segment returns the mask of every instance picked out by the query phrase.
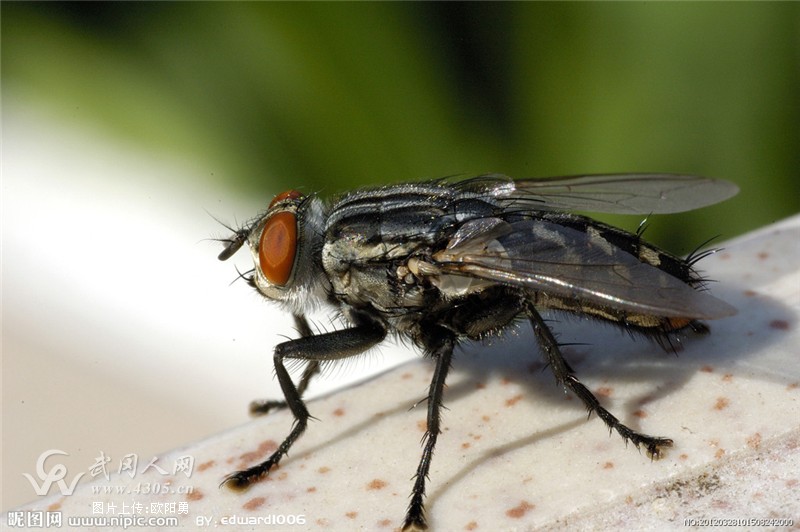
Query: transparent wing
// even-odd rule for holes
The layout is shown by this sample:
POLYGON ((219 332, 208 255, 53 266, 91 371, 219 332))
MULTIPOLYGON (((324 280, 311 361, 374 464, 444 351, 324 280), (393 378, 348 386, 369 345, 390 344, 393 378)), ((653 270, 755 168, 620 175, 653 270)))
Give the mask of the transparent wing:
POLYGON ((734 308, 704 292, 695 290, 680 280, 648 264, 591 234, 540 220, 527 220, 510 223, 498 218, 484 218, 466 222, 452 238, 445 249, 433 255, 436 267, 443 273, 467 276, 513 284, 574 300, 591 302, 611 308, 650 315, 699 319, 711 319, 736 314, 734 308))
POLYGON ((727 181, 690 175, 668 174, 609 174, 515 180, 501 175, 488 175, 466 180, 454 185, 461 190, 486 194, 495 197, 510 208, 519 208, 541 210, 576 210, 606 213, 635 214, 651 214, 683 212, 718 203, 735 195, 739 190, 737 186, 727 181))

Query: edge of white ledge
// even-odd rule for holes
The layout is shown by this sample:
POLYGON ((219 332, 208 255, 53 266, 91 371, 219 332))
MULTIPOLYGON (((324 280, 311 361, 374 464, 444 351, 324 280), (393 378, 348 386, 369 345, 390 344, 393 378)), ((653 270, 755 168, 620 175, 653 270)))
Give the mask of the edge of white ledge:
MULTIPOLYGON (((457 353, 445 393, 444 429, 432 463, 426 506, 432 530, 536 529, 596 529, 624 525, 643 530, 703 523, 703 519, 734 519, 742 527, 780 526, 779 521, 747 521, 792 519, 795 528, 800 522, 800 418, 800 364, 796 346, 800 344, 800 215, 723 244, 723 250, 700 263, 706 275, 716 280, 711 292, 740 309, 736 316, 711 323, 711 335, 687 339, 678 357, 661 351, 650 342, 631 339, 614 328, 557 316, 561 341, 589 343, 570 347, 565 354, 579 376, 612 412, 635 429, 676 441, 664 459, 654 462, 609 432, 594 416, 589 421, 577 400, 563 393, 543 366, 530 333, 524 328, 486 347, 471 345, 457 353)), ((148 460, 141 458, 136 473, 82 478, 71 496, 56 492, 2 515, 3 529, 21 517, 59 515, 65 528, 69 517, 117 517, 127 507, 129 517, 176 518, 180 527, 257 529, 261 527, 300 530, 398 529, 403 517, 420 453, 425 417, 424 399, 432 371, 431 362, 421 358, 360 384, 308 402, 315 419, 276 471, 243 494, 218 487, 227 473, 265 459, 293 425, 290 412, 281 411, 157 457, 156 467, 141 473, 148 460), (183 457, 192 458, 191 474, 172 471, 183 457)), ((122 522, 104 529, 123 530, 122 522)))

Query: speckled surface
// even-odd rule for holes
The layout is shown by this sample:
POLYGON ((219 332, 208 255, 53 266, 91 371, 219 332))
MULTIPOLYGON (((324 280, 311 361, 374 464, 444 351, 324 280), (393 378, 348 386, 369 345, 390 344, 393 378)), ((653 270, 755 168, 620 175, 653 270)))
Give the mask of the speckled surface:
MULTIPOLYGON (((739 315, 712 323, 709 336, 687 338, 677 357, 642 339, 633 340, 616 329, 573 318, 553 316, 561 341, 585 343, 567 348, 564 354, 582 379, 614 414, 636 429, 676 441, 663 460, 654 462, 609 432, 597 418, 588 419, 579 401, 560 390, 541 360, 530 331, 524 327, 488 346, 470 345, 457 353, 445 397, 444 428, 431 468, 427 504, 429 520, 433 530, 529 530, 541 528, 598 529, 625 526, 641 529, 683 528, 685 519, 793 519, 795 529, 800 525, 800 354, 800 272, 800 216, 724 244, 725 250, 701 262, 705 274, 715 280, 712 293, 739 308, 739 315)), ((148 473, 82 482, 72 496, 51 495, 21 509, 60 511, 63 516, 92 516, 92 504, 140 504, 144 515, 158 515, 157 508, 177 517, 182 526, 200 528, 201 519, 231 530, 395 530, 402 521, 421 447, 425 415, 424 398, 433 368, 429 361, 417 360, 359 385, 308 403, 315 420, 277 471, 244 494, 218 488, 225 474, 263 459, 289 431, 292 415, 282 411, 159 457, 159 463, 167 470, 178 456, 195 457, 192 475, 148 473), (141 494, 143 484, 168 483, 171 493, 141 494), (234 516, 263 523, 227 525, 221 520, 234 516), (140 493, 107 494, 92 493, 103 486, 140 493)))

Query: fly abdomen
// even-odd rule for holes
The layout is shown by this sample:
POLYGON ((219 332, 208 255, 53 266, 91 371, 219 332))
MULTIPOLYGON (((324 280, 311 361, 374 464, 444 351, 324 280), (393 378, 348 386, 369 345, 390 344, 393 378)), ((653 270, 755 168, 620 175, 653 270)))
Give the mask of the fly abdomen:
POLYGON ((700 280, 693 276, 686 262, 641 243, 638 236, 619 232, 609 233, 604 226, 579 216, 551 216, 536 212, 514 213, 492 218, 484 218, 463 223, 445 248, 432 255, 433 263, 441 273, 476 277, 543 293, 561 302, 559 306, 574 305, 593 309, 593 315, 602 317, 611 312, 632 317, 644 326, 651 323, 647 316, 684 319, 710 319, 731 315, 736 311, 729 305, 691 286, 700 280), (658 266, 641 258, 640 249, 659 254, 658 266), (606 237, 614 234, 614 241, 606 237))
POLYGON ((537 214, 541 219, 550 221, 585 233, 596 242, 606 243, 635 257, 642 262, 651 265, 684 282, 691 285, 702 283, 702 279, 694 271, 688 261, 659 248, 647 242, 642 238, 640 233, 631 233, 584 216, 565 213, 553 213, 543 212, 537 214))
POLYGON ((655 334, 668 333, 682 329, 693 324, 694 320, 688 317, 667 317, 630 311, 608 306, 601 305, 585 299, 572 299, 542 292, 534 291, 529 294, 529 299, 537 308, 564 311, 579 315, 585 315, 613 323, 628 328, 636 329, 645 334, 655 334))

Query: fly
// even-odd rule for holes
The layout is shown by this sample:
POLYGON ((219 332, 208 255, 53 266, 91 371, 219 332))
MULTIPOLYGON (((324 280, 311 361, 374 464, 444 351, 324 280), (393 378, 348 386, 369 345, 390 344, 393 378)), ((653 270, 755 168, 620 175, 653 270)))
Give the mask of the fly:
POLYGON ((540 313, 541 308, 588 315, 654 339, 667 349, 674 334, 688 330, 708 332, 701 320, 729 317, 737 310, 703 290, 703 279, 692 269, 696 258, 682 259, 643 241, 640 232, 630 233, 566 210, 646 215, 687 211, 730 199, 739 189, 730 182, 694 176, 665 174, 622 174, 515 180, 496 174, 459 181, 442 180, 386 186, 347 193, 332 202, 291 190, 275 196, 265 213, 231 235, 218 259, 226 260, 246 243, 256 266, 243 277, 260 293, 292 313, 301 337, 278 344, 274 350, 274 366, 285 400, 252 402, 250 412, 256 415, 287 406, 296 418, 292 429, 274 453, 263 463, 228 476, 223 484, 243 490, 273 470, 305 430, 310 415, 301 396, 321 364, 358 355, 383 341, 389 333, 409 338, 436 364, 427 399, 427 429, 402 530, 426 530, 424 495, 433 451, 439 436, 444 387, 455 345, 499 333, 519 316, 526 318, 558 383, 571 392, 626 441, 645 448, 649 456, 658 459, 673 440, 635 432, 614 417, 578 379, 562 355, 559 344, 540 313), (348 325, 345 329, 313 335, 305 311, 326 304, 336 309, 348 325), (305 363, 305 371, 296 385, 285 368, 288 361, 305 363))

